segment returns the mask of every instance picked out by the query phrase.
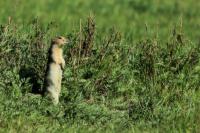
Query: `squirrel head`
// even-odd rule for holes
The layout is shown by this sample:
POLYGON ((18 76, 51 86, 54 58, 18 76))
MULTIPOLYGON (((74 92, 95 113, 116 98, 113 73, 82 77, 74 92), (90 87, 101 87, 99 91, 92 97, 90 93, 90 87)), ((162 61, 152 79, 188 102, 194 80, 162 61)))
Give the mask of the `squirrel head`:
POLYGON ((62 46, 63 46, 68 43, 69 43, 69 39, 66 38, 62 36, 58 36, 60 37, 57 37, 51 40, 53 41, 51 42, 53 45, 57 45, 61 47, 62 46))

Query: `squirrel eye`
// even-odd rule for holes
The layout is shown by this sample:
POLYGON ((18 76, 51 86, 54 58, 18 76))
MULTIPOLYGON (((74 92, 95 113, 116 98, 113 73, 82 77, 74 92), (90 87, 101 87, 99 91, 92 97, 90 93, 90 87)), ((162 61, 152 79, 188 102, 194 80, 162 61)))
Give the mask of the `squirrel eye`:
POLYGON ((58 37, 58 39, 62 39, 62 37, 58 37))

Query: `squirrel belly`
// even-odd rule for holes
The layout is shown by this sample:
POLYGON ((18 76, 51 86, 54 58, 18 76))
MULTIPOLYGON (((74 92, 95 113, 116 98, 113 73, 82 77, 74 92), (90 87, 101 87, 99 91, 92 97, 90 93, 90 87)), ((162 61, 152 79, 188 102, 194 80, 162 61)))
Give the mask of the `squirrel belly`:
POLYGON ((62 72, 61 68, 59 64, 51 63, 49 67, 49 71, 47 77, 47 81, 49 82, 49 86, 48 84, 46 91, 47 89, 47 91, 50 95, 52 99, 54 104, 58 104, 59 102, 59 97, 61 89, 62 72))

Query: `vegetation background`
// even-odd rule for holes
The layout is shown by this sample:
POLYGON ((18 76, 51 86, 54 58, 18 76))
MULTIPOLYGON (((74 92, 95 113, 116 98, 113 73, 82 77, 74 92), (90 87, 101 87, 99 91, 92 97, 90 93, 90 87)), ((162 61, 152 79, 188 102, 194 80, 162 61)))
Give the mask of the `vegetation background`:
POLYGON ((199 60, 200 56, 200 3, 195 0, 169 0, 165 1, 161 0, 98 0, 89 0, 85 1, 81 0, 28 0, 0 0, 0 7, 0 91, 0 132, 146 132, 200 132, 200 64, 199 60), (51 38, 60 35, 68 37, 72 40, 70 44, 65 47, 64 54, 67 64, 63 75, 62 94, 60 98, 60 104, 55 106, 46 98, 42 98, 39 94, 42 86, 47 59, 47 52, 51 38))

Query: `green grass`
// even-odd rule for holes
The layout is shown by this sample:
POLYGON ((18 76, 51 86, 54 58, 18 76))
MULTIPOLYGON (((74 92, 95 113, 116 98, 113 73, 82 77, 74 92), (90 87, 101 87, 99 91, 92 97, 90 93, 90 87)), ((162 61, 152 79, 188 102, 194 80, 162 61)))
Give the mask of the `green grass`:
POLYGON ((0 1, 0 73, 0 132, 200 132, 200 120, 200 64, 199 60, 200 56, 199 32, 200 24, 199 12, 200 3, 193 0, 184 0, 180 1, 170 0, 164 2, 160 0, 145 1, 137 0, 119 0, 99 1, 89 0, 85 2, 81 0, 71 1, 60 0, 59 2, 52 0, 35 1, 31 0, 27 1, 23 0, 9 0, 5 1, 0 1), (66 67, 63 75, 62 92, 59 106, 54 106, 48 98, 43 98, 39 95, 34 93, 42 87, 47 58, 47 51, 49 47, 51 39, 57 35, 63 35, 71 39, 71 43, 65 47, 64 52, 66 63, 66 67), (9 17, 11 17, 11 21, 7 22, 9 17))

